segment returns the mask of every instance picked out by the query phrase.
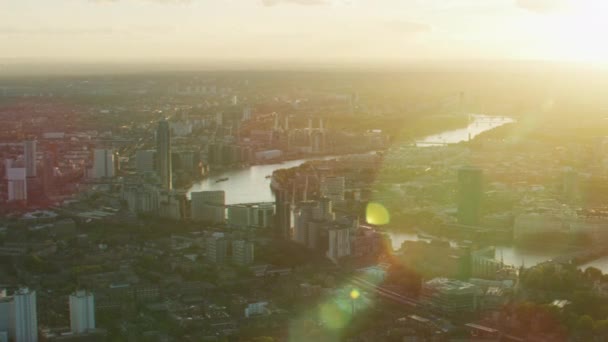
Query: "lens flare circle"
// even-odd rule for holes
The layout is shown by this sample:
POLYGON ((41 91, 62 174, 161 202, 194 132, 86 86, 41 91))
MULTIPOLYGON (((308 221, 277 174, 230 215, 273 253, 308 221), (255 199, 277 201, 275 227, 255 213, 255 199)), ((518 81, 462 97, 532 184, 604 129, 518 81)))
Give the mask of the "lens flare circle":
POLYGON ((387 225, 390 221, 390 215, 388 211, 382 204, 375 202, 369 202, 366 208, 366 220, 369 224, 378 225, 387 225))

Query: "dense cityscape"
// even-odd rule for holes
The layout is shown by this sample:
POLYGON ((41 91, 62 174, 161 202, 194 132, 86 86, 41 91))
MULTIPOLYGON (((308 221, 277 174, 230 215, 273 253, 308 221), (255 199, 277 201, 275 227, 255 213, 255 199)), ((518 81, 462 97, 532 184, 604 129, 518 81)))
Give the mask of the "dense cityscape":
POLYGON ((608 48, 602 43, 608 32, 608 2, 601 0, 227 0, 0 0, 0 342, 106 341, 111 342, 449 342, 593 342, 608 341, 608 48))
POLYGON ((5 341, 122 340, 333 340, 368 341, 480 339, 553 340, 606 336, 608 324, 603 318, 608 282, 604 276, 608 217, 606 206, 606 140, 600 133, 603 123, 588 119, 565 145, 558 139, 563 133, 539 124, 520 134, 532 116, 481 115, 468 112, 476 104, 460 91, 431 102, 391 106, 378 106, 372 93, 339 87, 314 92, 311 85, 328 76, 320 73, 291 91, 280 90, 285 79, 300 80, 302 75, 285 73, 263 88, 263 72, 242 80, 231 74, 202 74, 195 76, 92 77, 31 82, 27 85, 7 82, 2 94, 2 207, 0 334, 5 341), (375 116, 372 126, 351 118, 375 116), (411 131, 394 130, 395 123, 416 128, 411 131), (395 117, 405 109, 411 115, 395 117))

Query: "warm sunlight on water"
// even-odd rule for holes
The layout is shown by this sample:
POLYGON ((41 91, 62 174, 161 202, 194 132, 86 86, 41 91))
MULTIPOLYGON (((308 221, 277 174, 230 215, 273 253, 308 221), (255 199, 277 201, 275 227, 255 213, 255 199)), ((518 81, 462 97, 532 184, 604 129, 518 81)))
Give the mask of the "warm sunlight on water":
POLYGON ((608 0, 0 0, 0 341, 248 341, 255 342, 483 341, 608 342, 608 19, 608 0))

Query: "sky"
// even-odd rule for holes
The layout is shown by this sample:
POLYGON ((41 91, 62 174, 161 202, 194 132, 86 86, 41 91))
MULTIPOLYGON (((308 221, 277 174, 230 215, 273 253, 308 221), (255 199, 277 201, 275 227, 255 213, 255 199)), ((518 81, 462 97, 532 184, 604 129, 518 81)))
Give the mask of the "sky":
POLYGON ((608 1, 604 0, 0 0, 0 59, 131 60, 281 60, 348 61, 417 60, 536 60, 608 63, 608 1))

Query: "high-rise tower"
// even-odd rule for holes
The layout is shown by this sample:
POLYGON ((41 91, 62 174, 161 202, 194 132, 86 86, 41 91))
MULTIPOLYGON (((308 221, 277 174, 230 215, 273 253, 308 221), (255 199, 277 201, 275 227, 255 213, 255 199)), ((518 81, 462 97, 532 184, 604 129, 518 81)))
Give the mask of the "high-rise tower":
POLYGON ((115 160, 114 151, 110 149, 94 149, 94 159, 93 178, 110 178, 115 176, 115 160))
POLYGON ((38 342, 38 337, 37 310, 36 305, 36 292, 28 289, 29 288, 22 288, 15 292, 13 299, 13 308, 12 312, 14 325, 13 340, 16 341, 38 342))
POLYGON ((36 141, 34 140, 24 141, 24 155, 26 171, 28 178, 37 176, 36 159, 36 141))
POLYGON ((80 334, 95 329, 95 316, 94 297, 92 293, 80 289, 69 296, 70 318, 71 331, 76 334, 80 334))
POLYGON ((479 223, 480 209, 482 197, 482 169, 471 167, 465 167, 458 170, 458 223, 465 225, 476 225, 479 223))
POLYGON ((171 135, 168 121, 163 120, 158 123, 157 138, 157 153, 159 172, 162 188, 170 191, 172 188, 172 173, 171 150, 171 135))

